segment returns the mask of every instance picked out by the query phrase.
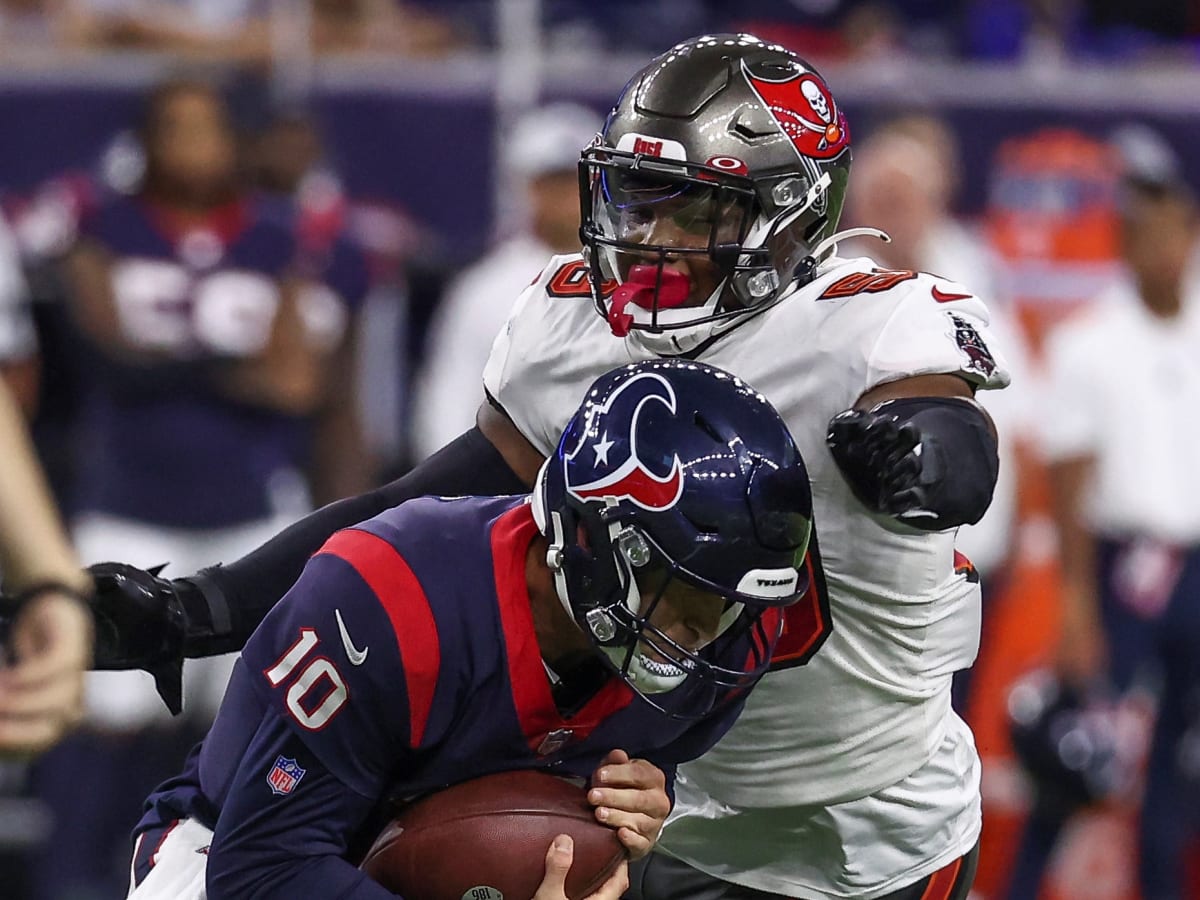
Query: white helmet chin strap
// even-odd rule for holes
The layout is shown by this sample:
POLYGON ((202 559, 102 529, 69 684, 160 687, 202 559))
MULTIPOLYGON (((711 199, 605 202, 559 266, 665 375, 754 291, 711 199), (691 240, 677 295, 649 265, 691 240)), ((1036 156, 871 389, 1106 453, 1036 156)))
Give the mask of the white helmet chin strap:
POLYGON ((556 595, 564 609, 574 623, 574 616, 569 600, 563 558, 565 550, 565 535, 560 512, 554 511, 547 514, 544 495, 544 487, 549 466, 555 457, 551 456, 545 460, 539 470, 531 497, 531 511, 538 530, 550 540, 546 556, 546 564, 553 574, 556 595))

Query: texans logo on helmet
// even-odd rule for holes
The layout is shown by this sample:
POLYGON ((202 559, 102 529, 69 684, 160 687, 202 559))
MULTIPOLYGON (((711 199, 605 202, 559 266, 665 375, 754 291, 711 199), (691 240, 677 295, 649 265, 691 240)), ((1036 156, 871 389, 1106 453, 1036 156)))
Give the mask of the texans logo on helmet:
POLYGON ((654 373, 640 373, 619 386, 602 405, 595 406, 588 411, 582 436, 576 448, 564 458, 565 480, 568 491, 577 498, 583 500, 611 497, 619 501, 628 500, 645 510, 658 511, 669 509, 677 503, 683 492, 683 471, 678 455, 673 456, 669 472, 661 476, 648 469, 638 454, 638 421, 648 403, 662 403, 673 415, 676 410, 676 396, 668 381, 654 373), (630 415, 621 414, 631 409, 630 415))
POLYGON ((849 145, 849 132, 844 114, 839 110, 825 82, 814 73, 800 69, 779 81, 772 81, 751 73, 743 62, 743 73, 749 84, 801 156, 819 159, 830 159, 837 156, 849 145))

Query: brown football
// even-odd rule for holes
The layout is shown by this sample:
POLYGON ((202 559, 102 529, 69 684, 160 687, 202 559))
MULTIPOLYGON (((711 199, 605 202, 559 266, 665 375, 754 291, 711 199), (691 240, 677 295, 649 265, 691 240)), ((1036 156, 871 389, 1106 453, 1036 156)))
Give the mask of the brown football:
POLYGON ((402 809, 375 841, 360 866, 371 878, 408 900, 530 900, 544 877, 546 852, 557 834, 569 834, 574 840, 574 859, 565 885, 569 900, 580 900, 600 887, 626 856, 614 830, 597 822, 583 786, 538 771, 515 771, 481 777, 435 792, 402 809))

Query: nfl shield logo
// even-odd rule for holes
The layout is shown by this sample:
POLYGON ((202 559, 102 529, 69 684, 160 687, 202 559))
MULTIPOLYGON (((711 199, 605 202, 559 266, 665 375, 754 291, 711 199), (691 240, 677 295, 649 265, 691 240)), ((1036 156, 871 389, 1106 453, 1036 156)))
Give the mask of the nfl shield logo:
POLYGON ((275 795, 287 795, 293 791, 305 774, 306 770, 298 765, 296 760, 279 756, 268 774, 267 779, 268 784, 275 795))

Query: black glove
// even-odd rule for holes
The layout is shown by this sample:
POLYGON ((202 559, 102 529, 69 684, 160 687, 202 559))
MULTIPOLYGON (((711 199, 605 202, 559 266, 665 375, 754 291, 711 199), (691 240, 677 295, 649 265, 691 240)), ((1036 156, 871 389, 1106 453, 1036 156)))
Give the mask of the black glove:
POLYGON ((178 590, 181 583, 158 577, 158 570, 146 571, 124 563, 106 562, 87 567, 96 584, 91 606, 95 621, 95 646, 93 668, 100 670, 143 669, 153 675, 160 696, 174 715, 182 710, 182 669, 187 618, 178 590))
POLYGON ((830 421, 826 441, 834 458, 856 497, 872 510, 899 517, 924 509, 928 487, 922 483, 923 463, 920 447, 922 436, 917 426, 911 422, 900 422, 894 415, 860 410, 848 410, 837 415, 830 421))

